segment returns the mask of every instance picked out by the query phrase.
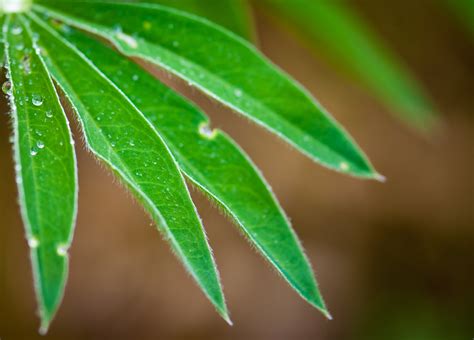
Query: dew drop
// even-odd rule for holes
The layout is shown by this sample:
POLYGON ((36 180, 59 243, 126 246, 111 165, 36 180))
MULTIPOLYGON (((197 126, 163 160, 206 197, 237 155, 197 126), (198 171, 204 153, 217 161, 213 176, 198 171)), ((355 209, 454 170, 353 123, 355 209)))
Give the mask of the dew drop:
POLYGON ((342 162, 339 164, 339 168, 343 171, 345 171, 349 170, 349 166, 346 162, 342 162))
POLYGON ((56 251, 59 256, 66 256, 68 252, 68 248, 70 248, 66 245, 62 244, 57 246, 56 251))
POLYGON ((22 68, 26 74, 30 74, 31 73, 30 56, 29 54, 25 54, 21 60, 21 66, 22 68))
POLYGON ((201 135, 202 136, 208 139, 212 139, 215 135, 216 134, 215 130, 212 130, 210 126, 206 123, 202 123, 199 128, 199 132, 201 135))
POLYGON ((10 95, 12 92, 12 83, 8 80, 4 82, 2 86, 2 90, 5 94, 10 95))
POLYGON ((46 146, 45 145, 43 141, 37 141, 36 146, 37 144, 38 149, 42 149, 46 146))
POLYGON ((139 80, 139 76, 136 74, 135 73, 132 77, 132 80, 135 81, 139 80))
POLYGON ((37 248, 39 245, 39 240, 35 237, 30 237, 29 239, 28 237, 27 243, 28 241, 28 246, 31 248, 37 248))
POLYGON ((234 92, 235 96, 237 97, 241 97, 243 93, 242 94, 242 90, 238 89, 237 88, 234 92))
POLYGON ((23 31, 22 27, 18 25, 16 25, 12 27, 11 31, 14 35, 18 35, 22 33, 23 31))
POLYGON ((31 156, 35 157, 33 156, 36 156, 38 154, 38 150, 35 148, 33 148, 33 150, 32 148, 30 152, 31 156))
POLYGON ((32 99, 32 103, 33 105, 38 107, 42 105, 43 103, 43 98, 39 95, 33 95, 32 99))
POLYGON ((135 146, 135 142, 132 140, 130 140, 129 143, 130 146, 134 147, 135 146))
POLYGON ((138 47, 138 43, 135 38, 120 31, 116 32, 117 39, 124 41, 122 42, 124 42, 130 47, 134 49, 135 49, 138 47))
POLYGON ((53 116, 53 115, 52 111, 46 111, 45 114, 47 118, 52 118, 53 116))

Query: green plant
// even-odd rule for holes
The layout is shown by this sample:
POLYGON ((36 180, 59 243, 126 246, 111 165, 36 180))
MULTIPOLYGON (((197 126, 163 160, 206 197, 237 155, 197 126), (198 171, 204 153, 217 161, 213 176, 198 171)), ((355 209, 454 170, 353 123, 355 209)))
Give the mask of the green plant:
MULTIPOLYGON (((216 13, 209 10, 209 1, 155 1, 169 6, 178 5, 179 10, 156 4, 98 1, 37 0, 33 4, 24 0, 1 1, 5 58, 8 80, 3 87, 10 99, 14 132, 13 142, 21 210, 30 249, 36 291, 42 323, 41 331, 45 333, 60 304, 67 275, 68 259, 77 208, 77 170, 73 142, 67 119, 59 99, 61 93, 70 104, 82 128, 87 146, 93 154, 112 170, 149 212, 176 254, 224 319, 230 322, 214 260, 200 220, 184 181, 185 177, 218 204, 235 222, 252 243, 302 297, 329 317, 309 263, 282 209, 256 167, 231 138, 222 132, 211 128, 209 120, 198 108, 164 85, 126 56, 139 58, 152 63, 183 79, 212 98, 274 133, 320 164, 340 172, 362 178, 383 180, 347 133, 302 87, 273 65, 251 44, 253 33, 244 2, 228 0, 233 7, 232 16, 224 16, 226 5, 216 13), (188 10, 220 20, 237 35, 209 21, 180 10, 188 10), (108 40, 118 51, 102 42, 108 40)), ((382 77, 382 82, 401 81, 401 90, 411 98, 420 98, 398 78, 382 77)), ((419 110, 416 104, 415 123, 423 127, 429 110, 419 110)), ((403 101, 393 92, 383 94, 393 103, 403 101)), ((284 7, 288 2, 267 0, 271 6, 284 7)), ((304 13, 297 11, 292 15, 297 18, 304 13)), ((402 105, 410 113, 412 105, 402 105)), ((371 47, 366 46, 365 53, 370 55, 371 47)), ((342 24, 339 31, 349 28, 342 24)))

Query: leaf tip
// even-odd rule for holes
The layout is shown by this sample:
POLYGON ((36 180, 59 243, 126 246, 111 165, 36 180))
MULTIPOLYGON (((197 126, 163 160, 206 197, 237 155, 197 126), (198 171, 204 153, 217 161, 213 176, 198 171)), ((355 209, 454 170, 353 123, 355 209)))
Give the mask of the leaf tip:
POLYGON ((219 314, 229 326, 233 326, 233 323, 231 319, 227 308, 225 304, 224 302, 224 304, 218 307, 217 310, 219 314))
POLYGON ((333 318, 322 300, 318 300, 317 302, 310 301, 310 304, 321 312, 328 320, 332 320, 333 318))
POLYGON ((38 331, 41 336, 45 336, 47 333, 49 329, 51 323, 51 319, 49 316, 45 316, 42 312, 41 315, 41 322, 40 327, 38 331))
POLYGON ((387 181, 386 177, 377 172, 375 174, 374 172, 373 179, 374 179, 379 182, 381 183, 385 183, 387 181))
POLYGON ((222 316, 229 326, 233 326, 233 323, 229 316, 230 315, 225 315, 227 316, 222 316))
POLYGON ((325 308, 318 308, 327 319, 331 321, 332 319, 333 321, 333 317, 332 316, 325 306, 323 307, 325 308))
POLYGON ((49 308, 45 307, 47 306, 40 307, 39 311, 40 325, 38 332, 41 336, 45 336, 48 332, 57 310, 59 306, 59 303, 49 308))

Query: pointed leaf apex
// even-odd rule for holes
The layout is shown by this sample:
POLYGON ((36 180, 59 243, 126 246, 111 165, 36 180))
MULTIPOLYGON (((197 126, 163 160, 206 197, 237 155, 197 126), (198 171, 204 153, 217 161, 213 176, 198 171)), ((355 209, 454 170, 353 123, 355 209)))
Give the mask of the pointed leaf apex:
POLYGON ((385 179, 387 178, 379 173, 375 173, 373 178, 377 181, 383 183, 385 183, 387 179, 385 179))
POLYGON ((217 311, 222 318, 231 326, 233 326, 233 323, 230 317, 227 307, 226 307, 225 303, 221 306, 217 307, 217 305, 216 304, 217 310, 217 311))
POLYGON ((39 330, 38 329, 39 334, 43 336, 46 335, 49 329, 51 322, 51 318, 44 315, 41 315, 41 324, 39 330))

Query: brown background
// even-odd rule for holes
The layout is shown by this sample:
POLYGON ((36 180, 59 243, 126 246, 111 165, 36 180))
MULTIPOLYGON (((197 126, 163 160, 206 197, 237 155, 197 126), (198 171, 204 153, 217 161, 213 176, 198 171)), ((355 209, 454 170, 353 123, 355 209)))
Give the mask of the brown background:
MULTIPOLYGON (((261 47, 265 54, 306 86, 350 131, 388 181, 384 184, 347 178, 316 165, 277 139, 189 89, 184 91, 200 104, 213 119, 213 125, 227 131, 244 147, 264 173, 291 219, 316 270, 319 282, 335 320, 329 321, 300 299, 240 236, 236 229, 197 193, 193 194, 209 235, 220 270, 234 325, 230 328, 221 320, 162 240, 143 211, 100 165, 77 143, 80 171, 80 208, 74 244, 72 248, 70 277, 63 305, 46 339, 191 338, 278 339, 468 339, 474 337, 473 314, 473 180, 474 40, 452 14, 433 0, 392 2, 360 0, 352 4, 405 61, 424 85, 442 114, 442 125, 429 139, 421 137, 392 118, 387 110, 355 82, 347 79, 311 50, 280 29, 267 14, 257 10, 256 18, 261 47)), ((28 253, 18 210, 9 142, 9 117, 0 114, 0 339, 26 339, 38 337, 28 253)), ((171 83, 183 90, 183 84, 171 83)))

